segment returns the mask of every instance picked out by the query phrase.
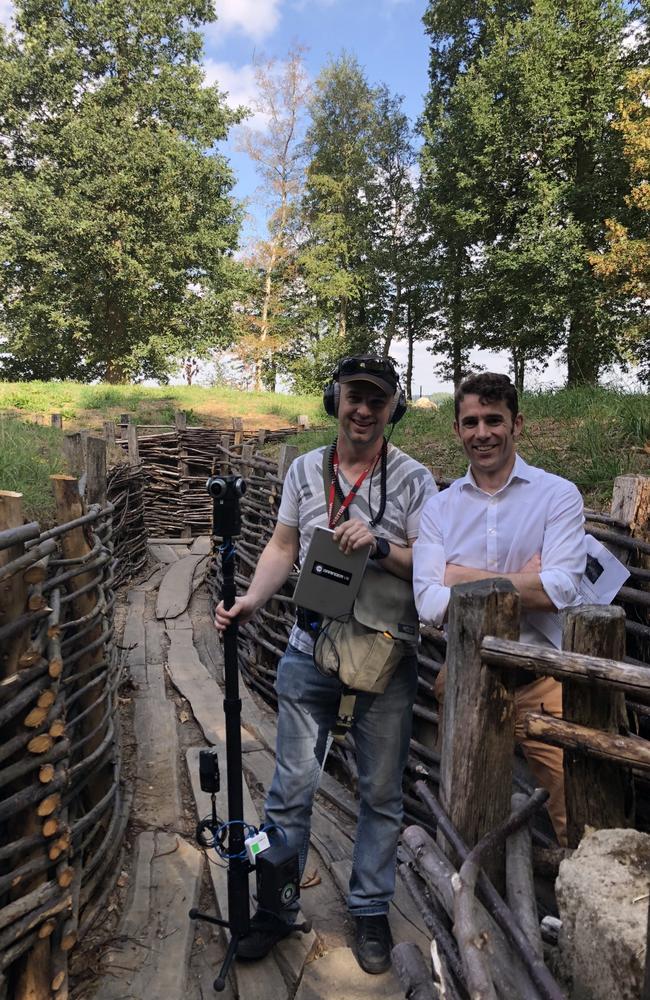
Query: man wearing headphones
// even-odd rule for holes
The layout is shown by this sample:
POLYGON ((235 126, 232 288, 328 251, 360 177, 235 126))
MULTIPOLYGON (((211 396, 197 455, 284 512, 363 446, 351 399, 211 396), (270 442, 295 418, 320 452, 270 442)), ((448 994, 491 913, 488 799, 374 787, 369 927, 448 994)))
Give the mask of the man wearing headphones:
MULTIPOLYGON (((285 480, 275 531, 262 554, 248 590, 227 612, 220 603, 215 614, 215 626, 222 631, 235 616, 245 623, 284 585, 296 562, 304 560, 315 526, 330 527, 343 553, 371 545, 371 557, 387 572, 410 581, 412 573, 412 545, 417 535, 421 508, 437 488, 429 471, 384 439, 387 423, 395 424, 406 412, 406 402, 391 362, 370 355, 341 359, 324 394, 325 410, 338 419, 337 438, 330 447, 320 447, 295 459, 285 480)), ((417 678, 417 658, 413 651, 403 658, 383 694, 357 693, 352 727, 358 771, 360 804, 347 907, 355 920, 356 953, 360 965, 367 973, 381 973, 389 969, 392 943, 387 913, 394 892, 396 850, 402 818, 402 774, 407 759, 417 678)), ((343 687, 338 678, 322 675, 313 661, 314 633, 304 616, 296 622, 277 672, 278 722, 275 772, 266 803, 266 822, 284 830, 288 844, 298 850, 301 873, 307 858, 312 807, 330 731, 336 722, 343 687)), ((239 943, 238 958, 262 959, 288 933, 297 913, 288 913, 286 922, 258 910, 251 920, 251 934, 239 943)))

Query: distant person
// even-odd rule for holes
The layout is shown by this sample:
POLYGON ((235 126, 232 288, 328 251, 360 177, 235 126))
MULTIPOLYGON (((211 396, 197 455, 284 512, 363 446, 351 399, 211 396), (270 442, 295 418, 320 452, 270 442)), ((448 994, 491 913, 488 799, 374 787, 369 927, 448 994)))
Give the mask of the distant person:
MULTIPOLYGON (((578 586, 586 566, 583 503, 575 484, 526 463, 515 451, 523 426, 523 415, 519 412, 517 391, 506 375, 483 373, 467 378, 456 391, 454 429, 470 461, 468 473, 426 503, 414 552, 414 594, 421 620, 441 626, 446 619, 451 585, 496 577, 507 577, 519 591, 521 603, 521 641, 549 647, 553 645, 541 629, 545 616, 578 603, 578 586)), ((549 793, 548 809, 559 844, 566 845, 566 814, 562 750, 525 737, 524 721, 527 713, 542 710, 557 717, 562 715, 562 686, 558 681, 521 670, 515 679, 516 734, 535 778, 549 793)), ((436 688, 441 700, 444 694, 444 671, 436 688)))
MULTIPOLYGON (((248 590, 227 612, 220 603, 215 612, 215 626, 222 631, 235 616, 245 623, 284 585, 296 562, 304 560, 315 526, 332 527, 341 551, 348 552, 370 544, 371 556, 385 572, 410 581, 412 573, 412 544, 417 535, 422 505, 437 489, 429 471, 384 439, 386 425, 399 419, 407 407, 391 362, 368 355, 341 359, 325 392, 325 408, 339 419, 337 436, 331 447, 320 447, 299 457, 292 463, 285 481, 275 531, 262 554, 248 590)), ((383 694, 357 693, 352 728, 358 769, 360 806, 347 903, 355 925, 356 955, 362 970, 380 974, 390 968, 392 940, 387 916, 395 885, 396 850, 402 819, 402 777, 408 754, 413 704, 418 682, 415 644, 398 665, 383 694)), ((320 673, 313 660, 314 631, 303 614, 292 628, 287 649, 278 666, 276 685, 278 704, 276 769, 266 802, 266 823, 282 828, 290 846, 298 850, 301 874, 307 858, 312 807, 330 731, 335 724, 344 687, 338 679, 320 673)), ((297 911, 289 912, 285 921, 258 910, 251 919, 251 934, 239 942, 237 955, 246 959, 261 959, 290 931, 297 911)))

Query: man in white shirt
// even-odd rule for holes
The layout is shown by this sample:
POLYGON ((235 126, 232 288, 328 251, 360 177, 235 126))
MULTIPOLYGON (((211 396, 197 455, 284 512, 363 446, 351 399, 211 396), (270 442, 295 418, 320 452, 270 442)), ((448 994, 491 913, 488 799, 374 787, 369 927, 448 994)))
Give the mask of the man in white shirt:
MULTIPOLYGON (((466 379, 456 392, 454 428, 471 463, 466 475, 427 501, 422 513, 419 535, 413 551, 413 575, 415 599, 421 619, 441 627, 446 618, 451 585, 500 576, 509 579, 521 594, 521 641, 547 646, 548 617, 555 611, 578 603, 578 585, 586 565, 583 501, 574 484, 524 462, 515 450, 523 427, 516 389, 505 375, 482 373, 466 379)), ((523 671, 516 680, 516 733, 535 778, 549 791, 548 808, 559 843, 567 843, 562 750, 525 738, 524 719, 527 712, 540 709, 561 717, 562 691, 560 682, 523 671)))

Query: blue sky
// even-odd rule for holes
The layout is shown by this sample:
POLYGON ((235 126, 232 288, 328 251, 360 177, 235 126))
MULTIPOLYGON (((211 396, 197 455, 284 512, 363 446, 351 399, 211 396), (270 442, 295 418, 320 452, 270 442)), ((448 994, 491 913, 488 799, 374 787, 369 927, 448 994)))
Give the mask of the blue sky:
MULTIPOLYGON (((218 83, 221 89, 228 92, 234 104, 251 102, 255 94, 253 61, 272 57, 281 62, 296 41, 307 47, 305 59, 310 77, 314 80, 329 60, 346 51, 355 56, 365 70, 370 84, 386 83, 392 92, 404 96, 404 108, 412 121, 420 114, 427 85, 428 49, 421 19, 427 0, 261 0, 215 0, 218 20, 205 31, 206 67, 207 78, 218 83)), ((236 134, 225 148, 238 178, 236 193, 239 197, 253 198, 257 184, 253 169, 246 156, 236 151, 236 134)))

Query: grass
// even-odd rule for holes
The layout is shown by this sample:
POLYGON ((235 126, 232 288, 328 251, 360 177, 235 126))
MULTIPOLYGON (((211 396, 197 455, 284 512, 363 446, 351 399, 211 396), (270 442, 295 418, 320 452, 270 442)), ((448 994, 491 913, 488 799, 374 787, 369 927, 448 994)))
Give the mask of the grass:
POLYGON ((155 388, 128 385, 118 386, 104 384, 88 385, 71 382, 48 383, 44 382, 0 383, 0 411, 15 412, 35 422, 48 422, 51 412, 61 413, 68 430, 101 428, 103 420, 116 420, 124 412, 139 424, 173 424, 175 410, 182 409, 188 411, 188 422, 195 425, 216 426, 229 417, 242 415, 246 426, 261 426, 270 418, 269 427, 295 425, 300 414, 307 414, 314 422, 321 408, 317 397, 293 396, 264 392, 244 392, 227 387, 174 386, 155 388))
MULTIPOLYGON (((320 397, 241 392, 230 388, 170 387, 150 389, 139 386, 80 385, 75 383, 0 383, 0 489, 24 491, 27 516, 47 520, 53 515, 47 478, 50 473, 64 471, 61 453, 61 433, 46 426, 51 412, 62 412, 65 429, 99 429, 104 421, 128 412, 137 423, 172 424, 175 409, 186 409, 190 425, 219 426, 234 416, 242 416, 246 428, 289 426, 296 423, 299 414, 307 414, 317 429, 298 435, 294 440, 301 451, 331 442, 336 434, 336 422, 324 415, 320 397)), ((519 449, 526 460, 576 482, 590 507, 608 508, 614 477, 627 473, 650 474, 650 398, 644 394, 628 394, 607 389, 593 388, 525 394, 521 403, 526 422, 519 449)), ((440 398, 437 411, 412 410, 396 428, 391 440, 445 478, 454 478, 465 471, 466 459, 452 431, 453 405, 450 397, 440 398)))
POLYGON ((62 448, 63 434, 59 429, 28 423, 16 417, 0 414, 0 486, 2 490, 22 492, 25 513, 28 519, 39 520, 43 527, 49 526, 54 516, 54 504, 49 487, 48 476, 66 471, 62 448))

